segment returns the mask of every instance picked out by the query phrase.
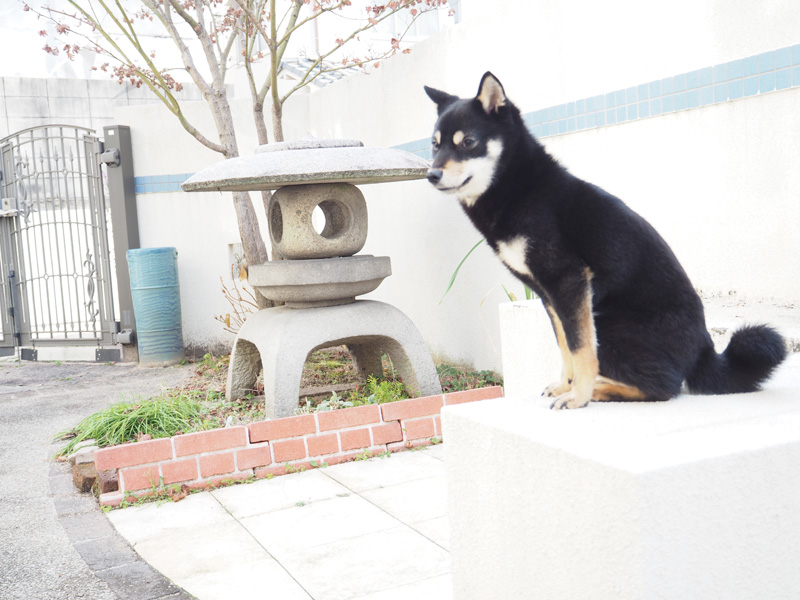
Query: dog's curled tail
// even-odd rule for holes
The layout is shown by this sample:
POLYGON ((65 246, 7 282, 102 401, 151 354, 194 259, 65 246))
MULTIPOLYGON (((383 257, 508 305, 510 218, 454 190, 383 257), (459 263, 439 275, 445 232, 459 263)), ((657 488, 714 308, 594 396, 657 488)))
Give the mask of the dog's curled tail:
POLYGON ((761 385, 785 358, 787 353, 785 341, 780 334, 770 327, 763 325, 743 326, 734 333, 725 351, 718 355, 711 346, 703 353, 686 381, 690 392, 701 394, 721 394, 753 392, 759 390, 761 385))

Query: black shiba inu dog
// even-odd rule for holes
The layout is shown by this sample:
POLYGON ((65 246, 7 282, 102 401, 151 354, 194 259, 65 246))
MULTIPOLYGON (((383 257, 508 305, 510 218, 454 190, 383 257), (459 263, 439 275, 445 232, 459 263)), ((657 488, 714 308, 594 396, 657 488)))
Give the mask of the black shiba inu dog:
POLYGON ((685 380, 690 393, 721 394, 756 391, 786 356, 786 344, 776 331, 766 326, 745 326, 735 332, 725 352, 717 355, 706 327, 702 302, 670 248, 650 224, 613 195, 570 174, 550 156, 525 127, 519 110, 509 101, 500 82, 488 71, 482 78, 476 98, 464 99, 425 86, 425 91, 439 109, 433 137, 433 162, 426 178, 439 190, 457 197, 468 217, 513 274, 537 293, 550 316, 563 360, 562 379, 546 388, 544 394, 554 398, 552 408, 580 408, 593 401, 664 401, 678 394, 685 380))

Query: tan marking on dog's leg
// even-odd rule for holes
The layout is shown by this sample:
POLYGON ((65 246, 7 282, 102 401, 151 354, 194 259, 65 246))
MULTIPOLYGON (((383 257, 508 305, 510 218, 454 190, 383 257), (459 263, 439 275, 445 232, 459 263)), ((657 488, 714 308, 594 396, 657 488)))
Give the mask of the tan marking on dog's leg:
POLYGON ((572 385, 572 389, 556 398, 551 407, 556 409, 569 408, 580 408, 585 406, 591 401, 597 377, 599 373, 599 362, 597 356, 596 346, 597 342, 592 309, 591 272, 586 268, 586 277, 587 285, 585 295, 578 314, 578 321, 580 332, 581 346, 575 351, 571 353, 574 375, 572 385))
POLYGON ((561 321, 551 306, 544 305, 551 319, 559 348, 562 356, 562 366, 561 379, 551 384, 544 390, 543 395, 549 397, 556 397, 569 391, 574 375, 572 356, 569 351, 566 340, 566 336, 561 321))
POLYGON ((636 387, 626 384, 601 376, 597 378, 592 395, 592 401, 643 401, 647 399, 647 394, 636 387))

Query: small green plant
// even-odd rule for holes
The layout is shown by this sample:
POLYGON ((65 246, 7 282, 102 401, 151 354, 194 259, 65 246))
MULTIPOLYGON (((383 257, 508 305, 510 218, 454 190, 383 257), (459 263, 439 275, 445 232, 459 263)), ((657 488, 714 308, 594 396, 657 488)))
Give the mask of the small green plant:
POLYGON ((355 461, 361 461, 368 460, 374 457, 374 455, 371 451, 367 449, 363 449, 361 453, 357 454, 354 458, 355 461))
POLYGON ((316 412, 323 412, 356 406, 362 406, 372 404, 382 404, 408 398, 409 397, 402 382, 395 379, 379 379, 373 376, 369 376, 364 386, 357 386, 345 396, 340 396, 336 391, 332 391, 329 398, 319 401, 314 401, 306 397, 294 413, 299 414, 310 414, 316 412))
POLYGON ((352 402, 343 400, 337 393, 336 391, 332 391, 330 398, 319 403, 316 408, 316 412, 322 412, 354 406, 352 402))
POLYGON ((367 388, 368 398, 373 398, 375 404, 382 404, 408 398, 409 397, 402 382, 395 380, 377 380, 374 376, 370 376, 367 381, 367 388))
POLYGON ((489 370, 477 371, 473 371, 466 368, 442 363, 444 364, 437 365, 437 371, 442 387, 444 393, 501 385, 503 385, 502 377, 495 373, 489 370))

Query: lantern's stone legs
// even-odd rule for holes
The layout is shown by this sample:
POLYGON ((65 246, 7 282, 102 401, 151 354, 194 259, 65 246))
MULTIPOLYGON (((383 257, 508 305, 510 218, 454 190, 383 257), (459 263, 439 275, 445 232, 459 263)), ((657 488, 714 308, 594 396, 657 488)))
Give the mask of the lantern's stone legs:
POLYGON ((227 397, 241 397, 254 388, 259 370, 263 364, 267 418, 278 418, 293 415, 298 403, 302 367, 310 353, 320 348, 347 344, 362 375, 381 374, 381 353, 387 353, 409 392, 414 395, 434 395, 442 392, 434 364, 418 330, 407 316, 393 306, 376 301, 360 300, 353 303, 329 307, 302 309, 279 307, 262 310, 248 317, 237 335, 231 356, 227 385, 227 397))
POLYGON ((347 347, 354 361, 356 369, 362 379, 366 379, 370 376, 381 377, 383 373, 382 357, 382 353, 385 352, 391 356, 394 362, 394 354, 390 353, 388 348, 382 349, 380 345, 372 343, 362 343, 348 342, 347 347))

